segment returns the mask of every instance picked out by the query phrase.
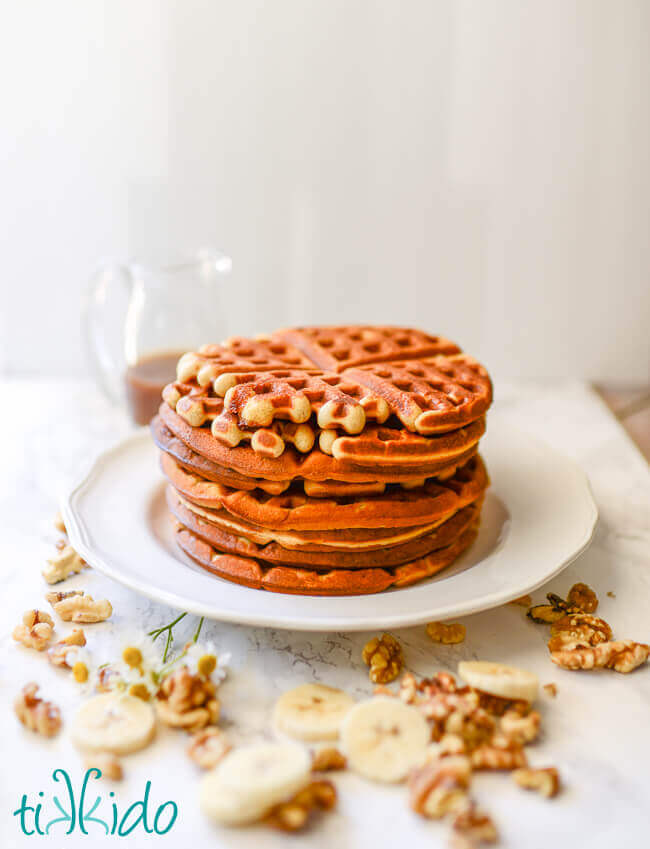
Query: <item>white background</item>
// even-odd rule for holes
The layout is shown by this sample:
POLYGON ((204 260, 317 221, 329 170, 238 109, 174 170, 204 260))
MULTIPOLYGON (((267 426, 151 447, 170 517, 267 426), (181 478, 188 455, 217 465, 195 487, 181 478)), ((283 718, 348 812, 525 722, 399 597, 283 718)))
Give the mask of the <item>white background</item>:
POLYGON ((235 270, 214 333, 258 331, 287 323, 355 320, 412 323, 457 339, 501 375, 576 375, 629 382, 647 380, 650 351, 649 150, 650 4, 642 0, 455 0, 274 0, 179 0, 171 2, 148 0, 26 0, 4 4, 0 37, 0 369, 15 374, 82 374, 85 370, 78 315, 85 282, 99 257, 149 256, 213 244, 233 254, 235 270))

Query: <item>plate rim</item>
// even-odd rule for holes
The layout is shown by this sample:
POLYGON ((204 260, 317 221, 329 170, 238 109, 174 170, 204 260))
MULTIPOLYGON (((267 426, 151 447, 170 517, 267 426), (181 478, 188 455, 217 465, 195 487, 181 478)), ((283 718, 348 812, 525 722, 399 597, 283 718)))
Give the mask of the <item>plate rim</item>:
MULTIPOLYGON (((589 507, 583 534, 575 543, 576 548, 540 579, 511 590, 499 590, 467 603, 450 604, 433 612, 404 612, 391 615, 382 615, 372 622, 366 618, 356 624, 347 614, 325 618, 311 617, 307 620, 300 613, 290 618, 272 613, 251 613, 223 608, 216 610, 214 603, 205 603, 151 585, 113 565, 86 543, 84 536, 83 521, 75 509, 75 499, 80 498, 84 488, 92 483, 114 456, 139 442, 150 444, 149 428, 145 426, 118 440, 101 452, 64 488, 59 500, 60 508, 71 545, 95 569, 113 580, 146 597, 168 605, 173 608, 214 620, 238 624, 286 630, 317 631, 361 631, 414 626, 428 622, 435 616, 444 619, 459 616, 467 616, 500 606, 535 590, 553 579, 585 551, 593 538, 598 522, 598 510, 588 477, 577 463, 538 438, 510 424, 505 417, 498 414, 493 417, 493 430, 502 427, 517 433, 571 469, 582 485, 585 506, 589 507)), ((246 588, 255 593, 262 592, 272 600, 276 593, 246 588)), ((373 595, 350 596, 366 600, 373 595)), ((331 600, 334 604, 339 597, 332 596, 331 600)), ((485 558, 470 568, 476 568, 485 558)))

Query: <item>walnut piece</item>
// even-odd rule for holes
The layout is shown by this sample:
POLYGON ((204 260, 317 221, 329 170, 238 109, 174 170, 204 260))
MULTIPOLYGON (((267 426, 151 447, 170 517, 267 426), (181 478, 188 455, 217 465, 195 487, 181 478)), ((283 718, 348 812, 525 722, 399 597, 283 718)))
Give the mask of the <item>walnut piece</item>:
POLYGON ((478 694, 479 700, 479 705, 485 710, 493 716, 502 716, 509 711, 515 711, 521 715, 526 715, 531 709, 530 703, 524 700, 509 699, 481 691, 474 691, 478 694))
POLYGON ((608 641, 612 639, 612 631, 608 623, 601 619, 586 613, 565 615, 551 626, 551 638, 548 643, 548 647, 551 652, 566 649, 593 646, 608 641))
POLYGON ((192 674, 186 666, 182 666, 171 673, 164 678, 157 693, 155 707, 160 720, 171 727, 182 728, 192 733, 216 723, 219 717, 220 705, 216 695, 216 685, 209 679, 199 675, 192 674))
POLYGON ((571 605, 578 607, 585 612, 589 614, 595 612, 598 606, 598 598, 594 590, 584 583, 578 582, 571 587, 567 596, 567 602, 571 605))
POLYGON ((493 822, 488 814, 477 808, 475 804, 470 804, 466 809, 460 812, 454 821, 453 826, 454 831, 459 835, 467 839, 470 842, 463 845, 470 845, 478 843, 495 843, 498 839, 498 832, 493 822))
POLYGON ((70 545, 65 545, 54 557, 47 560, 48 565, 42 570, 42 574, 46 581, 51 584, 61 582, 73 574, 79 573, 86 565, 84 561, 70 545))
POLYGON ((45 598, 51 606, 65 599, 84 594, 81 590, 71 590, 69 591, 52 591, 45 594, 45 598))
POLYGON ((337 749, 333 747, 326 747, 314 753, 312 763, 312 772, 321 772, 343 770, 347 768, 347 761, 344 755, 337 749))
POLYGON ((553 681, 544 685, 542 689, 552 698, 556 698, 558 690, 557 686, 553 681))
POLYGON ((87 756, 85 760, 85 765, 86 769, 90 769, 95 768, 100 770, 103 777, 118 781, 123 779, 123 769, 120 760, 113 754, 109 752, 98 752, 87 756))
POLYGON ((55 514, 54 522, 53 522, 55 529, 61 533, 67 534, 67 530, 60 511, 55 514))
POLYGON ((629 673, 645 662, 650 654, 650 646, 632 641, 612 641, 601 643, 593 647, 555 651, 551 653, 551 661, 560 667, 570 670, 588 670, 596 668, 610 668, 621 673, 629 673))
POLYGON ((466 750, 470 751, 490 739, 495 730, 495 721, 486 711, 479 707, 469 709, 461 702, 458 708, 450 713, 444 722, 444 735, 453 735, 462 739, 465 745, 466 750))
POLYGON ((451 813, 456 813, 466 808, 469 803, 467 792, 471 775, 471 766, 468 758, 463 756, 449 756, 436 761, 426 763, 412 772, 408 782, 410 807, 421 816, 427 818, 439 819, 451 813))
POLYGON ((422 703, 440 694, 456 693, 458 689, 455 679, 450 673, 440 672, 431 678, 423 678, 419 682, 411 672, 405 672, 401 679, 397 696, 407 704, 422 703))
POLYGON ((70 659, 74 658, 75 651, 77 647, 81 647, 86 645, 86 639, 82 629, 74 629, 72 633, 52 645, 48 650, 48 659, 53 665, 70 669, 74 665, 74 661, 70 662, 70 659))
POLYGON ((47 612, 36 609, 31 609, 23 614, 22 620, 24 625, 29 628, 30 628, 37 624, 45 622, 54 628, 54 622, 50 615, 47 612))
POLYGON ((535 790, 545 797, 550 798, 556 796, 560 789, 559 775, 557 769, 553 767, 545 768, 524 768, 516 770, 511 774, 516 784, 525 789, 535 790))
POLYGON ((392 635, 384 633, 381 638, 376 637, 370 640, 364 647, 362 653, 362 660, 370 667, 369 675, 371 682, 379 684, 385 684, 395 679, 401 671, 404 665, 403 653, 399 643, 392 635))
POLYGON ((533 741, 538 736, 541 724, 541 717, 538 711, 531 710, 527 715, 523 716, 516 711, 508 711, 500 718, 500 730, 505 736, 516 743, 524 745, 533 741))
POLYGON ((450 624, 445 624, 441 622, 431 622, 426 625, 426 632, 432 641, 443 644, 457 644, 465 641, 466 629, 464 625, 458 623, 450 624))
POLYGON ((490 740, 472 751, 471 756, 471 765, 474 770, 501 770, 508 771, 527 766, 527 760, 524 750, 520 744, 501 733, 495 733, 490 740))
POLYGON ((59 732, 61 725, 61 718, 60 709, 53 703, 36 696, 39 686, 35 682, 30 682, 22 688, 21 694, 17 697, 14 703, 14 710, 21 723, 31 730, 47 737, 55 736, 59 732))
POLYGON ((407 704, 411 704, 415 702, 417 694, 417 682, 415 677, 411 672, 406 672, 402 677, 399 684, 398 697, 407 704))
POLYGON ((266 824, 277 829, 288 832, 298 831, 306 826, 313 812, 330 810, 335 806, 337 799, 337 793, 333 784, 328 780, 313 781, 297 793, 289 800, 276 806, 265 819, 266 824))
POLYGON ((445 733, 437 743, 431 743, 429 747, 438 746, 438 756, 443 757, 447 755, 459 755, 466 754, 468 750, 468 746, 462 736, 451 733, 445 733))
POLYGON ((231 749, 231 744, 223 731, 213 726, 209 726, 195 733, 187 749, 188 756, 202 769, 209 769, 217 765, 231 749))
POLYGON ((53 630, 54 622, 48 613, 35 609, 24 612, 22 624, 15 627, 12 633, 13 639, 21 643, 28 648, 32 648, 38 651, 43 651, 47 646, 53 634, 53 630))
MULTIPOLYGON (((112 606, 108 600, 104 599, 95 601, 92 596, 88 595, 81 591, 66 592, 59 601, 50 601, 55 612, 65 621, 87 624, 104 621, 112 615, 112 606)), ((47 596, 54 596, 53 592, 47 596)))

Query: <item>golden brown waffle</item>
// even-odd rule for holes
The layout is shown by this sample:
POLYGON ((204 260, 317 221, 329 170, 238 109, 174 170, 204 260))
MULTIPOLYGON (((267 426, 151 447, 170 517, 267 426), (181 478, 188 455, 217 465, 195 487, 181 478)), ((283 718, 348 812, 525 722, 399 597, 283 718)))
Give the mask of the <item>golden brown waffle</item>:
POLYGON ((453 511, 434 521, 421 525, 398 528, 357 528, 309 530, 273 529, 255 525, 232 515, 226 510, 201 507, 186 499, 175 490, 176 496, 184 506, 196 515, 228 533, 238 535, 261 545, 276 542, 284 548, 299 551, 338 551, 343 552, 379 550, 387 546, 399 545, 429 533, 451 516, 453 511))
POLYGON ((180 526, 176 533, 176 540, 181 549, 194 561, 217 576, 252 588, 284 593, 306 595, 351 595, 375 593, 393 587, 404 587, 435 574, 453 562, 472 544, 477 534, 477 529, 471 526, 457 538, 454 543, 413 561, 390 569, 379 568, 359 569, 336 569, 321 571, 284 566, 266 567, 254 559, 221 553, 187 529, 180 526))
POLYGON ((320 450, 313 450, 305 454, 289 449, 277 457, 264 457, 246 444, 231 448, 214 439, 208 429, 190 425, 164 402, 159 409, 160 417, 169 430, 194 451, 216 464, 233 470, 248 477, 280 481, 292 480, 297 477, 315 481, 338 480, 355 483, 371 480, 387 482, 412 481, 414 477, 430 477, 450 467, 463 464, 475 453, 478 442, 485 429, 484 420, 479 420, 464 428, 435 436, 426 437, 403 430, 377 426, 355 437, 341 436, 334 442, 331 456, 320 450))
MULTIPOLYGON (((278 494, 287 490, 292 484, 291 480, 267 480, 263 478, 249 477, 217 464, 194 451, 170 431, 158 415, 151 423, 151 430, 154 440, 160 449, 170 455, 186 470, 207 480, 216 482, 232 488, 249 491, 257 488, 270 494, 278 494)), ((306 495, 316 498, 320 497, 324 498, 344 496, 351 497, 380 494, 386 490, 386 482, 371 480, 352 482, 340 480, 304 480, 298 476, 293 482, 302 486, 306 495)), ((401 478, 399 485, 409 489, 424 485, 427 479, 417 474, 401 478)), ((442 468, 436 474, 435 479, 445 480, 456 472, 456 464, 442 468)), ((372 477, 370 473, 364 477, 372 477)))
POLYGON ((491 383, 486 371, 477 361, 463 353, 448 357, 441 356, 428 359, 393 363, 384 363, 346 370, 346 376, 371 390, 375 395, 384 400, 391 412, 411 431, 426 435, 442 432, 464 425, 475 420, 484 414, 491 401, 491 383))
POLYGON ((407 328, 358 326, 289 328, 254 340, 237 337, 187 353, 179 360, 176 380, 164 388, 162 405, 151 429, 161 452, 161 466, 170 483, 165 491, 170 511, 179 523, 176 535, 179 546, 204 569, 244 585, 271 591, 319 595, 341 595, 374 592, 407 585, 432 575, 455 560, 475 539, 488 476, 477 450, 492 397, 492 385, 486 370, 449 340, 407 328))
POLYGON ((208 344, 203 346, 196 352, 189 352, 181 357, 177 366, 177 380, 184 383, 196 377, 199 386, 206 386, 224 373, 261 372, 282 369, 314 369, 314 364, 297 349, 279 339, 274 342, 268 339, 248 339, 241 337, 232 337, 221 344, 208 344))
POLYGON ((247 491, 229 488, 186 471, 167 454, 161 456, 161 467, 166 477, 183 498, 200 507, 223 509, 243 520, 262 527, 277 529, 310 530, 415 526, 437 521, 471 503, 482 495, 488 484, 487 472, 481 458, 477 455, 445 482, 429 480, 423 486, 410 490, 394 486, 378 496, 352 497, 310 498, 298 485, 279 495, 271 495, 258 491, 247 491))
POLYGON ((258 488, 271 494, 278 494, 286 490, 291 484, 291 480, 279 480, 275 481, 246 476, 225 467, 217 464, 191 449, 188 445, 172 433, 159 416, 155 416, 151 423, 150 427, 154 441, 159 448, 174 458, 178 463, 189 471, 202 477, 209 481, 214 481, 233 488, 248 490, 258 488))
POLYGON ((332 327, 293 329, 280 332, 266 340, 235 339, 224 345, 210 345, 182 356, 177 367, 177 381, 164 388, 164 401, 193 427, 209 426, 214 437, 231 448, 247 440, 256 452, 273 459, 281 455, 288 442, 304 453, 311 451, 317 439, 322 451, 332 454, 337 434, 360 434, 369 423, 384 424, 393 419, 414 434, 429 435, 457 429, 482 417, 492 401, 492 386, 485 368, 447 340, 404 328, 332 327))
POLYGON ((458 536, 471 526, 477 519, 481 505, 480 500, 464 508, 428 534, 402 544, 371 551, 310 551, 286 549, 274 542, 262 545, 237 535, 229 533, 195 514, 184 505, 172 489, 168 487, 166 492, 169 509, 180 523, 220 552, 259 560, 268 565, 291 565, 303 568, 328 569, 343 568, 347 569, 392 567, 424 557, 434 550, 452 544, 458 536))
POLYGON ((414 329, 386 326, 353 325, 349 326, 321 326, 290 328, 276 332, 270 339, 285 342, 302 352, 311 363, 326 371, 340 372, 348 368, 371 363, 416 359, 442 354, 453 354, 461 351, 456 344, 440 336, 433 336, 414 329))

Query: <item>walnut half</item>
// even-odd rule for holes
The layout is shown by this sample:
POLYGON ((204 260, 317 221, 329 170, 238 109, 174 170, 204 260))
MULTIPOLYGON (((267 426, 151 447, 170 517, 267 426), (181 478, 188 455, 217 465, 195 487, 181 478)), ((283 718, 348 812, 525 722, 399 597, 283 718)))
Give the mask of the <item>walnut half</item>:
POLYGON ((46 597, 51 604, 54 611, 65 621, 88 624, 103 621, 109 618, 112 613, 112 606, 108 600, 104 599, 95 601, 92 596, 86 594, 82 591, 72 591, 67 593, 48 593, 46 597))
POLYGON ((30 682, 22 688, 21 693, 14 702, 14 710, 21 723, 31 730, 47 737, 55 736, 59 732, 61 725, 61 718, 60 709, 53 703, 36 696, 39 686, 34 682, 30 682))
POLYGON ((612 630, 608 623, 598 617, 585 613, 565 615, 551 626, 551 638, 548 643, 548 647, 551 652, 559 650, 591 646, 608 641, 612 639, 612 630))
POLYGON ((527 715, 523 716, 516 711, 508 711, 500 718, 500 729, 506 737, 516 743, 524 745, 533 741, 538 736, 541 724, 541 715, 536 710, 531 710, 527 715))
POLYGON ((223 731, 213 726, 209 726, 195 733, 187 750, 188 755, 201 769, 209 769, 217 765, 231 749, 231 744, 223 731))
POLYGON ((312 782, 293 796, 289 801, 282 803, 275 807, 265 819, 266 824, 283 831, 292 832, 298 831, 306 826, 313 812, 319 810, 324 811, 332 809, 335 805, 337 800, 337 795, 335 787, 330 781, 322 780, 312 782))
POLYGON ((461 643, 465 640, 466 634, 466 629, 464 625, 458 623, 452 624, 447 624, 440 622, 431 622, 426 625, 426 632, 432 641, 443 644, 456 644, 461 643))
POLYGON ((47 646, 52 636, 54 623, 48 613, 35 609, 24 612, 22 624, 15 627, 12 633, 13 639, 21 643, 28 648, 32 648, 38 651, 43 651, 47 646))
POLYGON ((73 657, 75 653, 76 648, 81 647, 86 645, 86 639, 82 629, 74 629, 72 633, 52 645, 48 650, 48 659, 53 665, 70 669, 74 664, 69 661, 69 656, 73 657))
POLYGON ((364 647, 362 653, 362 659, 370 668, 369 675, 371 682, 379 684, 385 684, 395 679, 401 671, 404 665, 402 649, 398 641, 391 634, 384 633, 381 638, 377 637, 370 640, 364 647))
POLYGON ((567 597, 567 602, 571 605, 578 607, 586 613, 594 613, 598 606, 598 598, 594 590, 584 583, 578 582, 571 587, 567 597))
POLYGON ((491 740, 476 748, 471 754, 471 765, 474 770, 503 770, 508 771, 527 766, 527 758, 521 745, 503 734, 495 733, 491 740))
POLYGON ((453 826, 455 834, 466 839, 469 842, 462 844, 471 846, 480 843, 495 843, 498 839, 498 832, 493 822, 487 813, 483 812, 472 804, 459 814, 454 821, 453 826))
POLYGON ((182 728, 190 732, 196 732, 208 725, 215 724, 219 718, 220 705, 216 695, 216 686, 212 681, 201 676, 192 674, 186 666, 181 666, 163 679, 157 694, 155 707, 160 720, 171 727, 182 728))
POLYGON ((556 796, 559 791, 560 786, 558 770, 554 767, 548 767, 546 768, 523 768, 515 770, 512 774, 514 781, 522 788, 536 791, 548 798, 556 796))
POLYGON ((42 570, 42 574, 46 581, 51 584, 61 582, 73 574, 79 573, 86 565, 84 561, 70 545, 65 545, 54 557, 47 560, 48 565, 42 570))
POLYGON ((596 668, 610 668, 620 673, 629 673, 647 661, 650 651, 650 646, 632 641, 631 640, 604 642, 592 647, 580 647, 569 650, 562 650, 551 652, 551 661, 562 668, 572 670, 588 670, 596 668))
POLYGON ((321 772, 341 770, 346 769, 347 761, 345 757, 338 749, 331 747, 319 749, 313 756, 312 767, 312 772, 321 772))
POLYGON ((551 652, 551 659, 556 665, 566 669, 612 669, 616 672, 626 673, 631 672, 647 660, 650 653, 650 647, 644 643, 636 643, 632 640, 611 640, 613 641, 586 648, 578 648, 567 650, 551 652))
POLYGON ((436 761, 426 763, 412 772, 409 778, 409 804, 413 811, 426 818, 439 819, 451 813, 456 813, 466 808, 469 803, 467 792, 470 780, 471 770, 469 759, 463 756, 448 756, 436 761))

